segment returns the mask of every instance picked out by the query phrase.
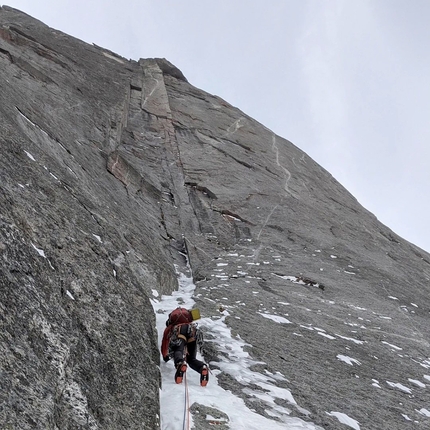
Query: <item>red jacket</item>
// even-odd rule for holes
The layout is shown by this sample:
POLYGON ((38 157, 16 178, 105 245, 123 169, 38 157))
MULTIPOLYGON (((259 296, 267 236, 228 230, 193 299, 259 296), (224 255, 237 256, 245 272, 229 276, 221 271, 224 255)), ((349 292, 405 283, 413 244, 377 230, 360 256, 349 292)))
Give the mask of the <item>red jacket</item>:
POLYGON ((175 326, 174 324, 170 325, 164 330, 162 342, 161 347, 161 353, 163 357, 163 358, 169 355, 169 346, 170 336, 175 326))

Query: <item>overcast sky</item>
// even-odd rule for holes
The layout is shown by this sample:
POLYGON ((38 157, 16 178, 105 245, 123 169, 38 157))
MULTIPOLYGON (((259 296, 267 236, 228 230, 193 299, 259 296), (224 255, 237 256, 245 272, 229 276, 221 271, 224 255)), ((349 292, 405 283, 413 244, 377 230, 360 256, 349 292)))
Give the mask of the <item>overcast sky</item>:
POLYGON ((401 236, 430 252, 430 229, 427 223, 430 211, 430 0, 114 0, 9 0, 8 5, 19 9, 55 28, 86 41, 109 49, 131 59, 165 57, 179 68, 193 85, 223 98, 300 148, 326 169, 381 221, 401 236))

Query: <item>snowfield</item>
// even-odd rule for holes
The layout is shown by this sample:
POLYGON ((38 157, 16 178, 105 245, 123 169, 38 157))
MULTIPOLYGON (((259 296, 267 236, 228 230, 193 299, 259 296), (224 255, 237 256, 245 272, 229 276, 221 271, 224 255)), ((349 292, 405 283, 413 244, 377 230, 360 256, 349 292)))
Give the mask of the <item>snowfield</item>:
MULTIPOLYGON (((203 418, 210 424, 215 425, 226 424, 232 429, 263 430, 261 429, 317 430, 321 428, 313 424, 290 416, 290 410, 275 403, 275 399, 284 399, 294 407, 299 408, 290 391, 276 385, 276 380, 287 380, 281 373, 273 374, 268 372, 264 374, 250 370, 250 366, 257 364, 243 349, 245 342, 239 337, 233 337, 224 320, 228 314, 226 310, 219 320, 204 318, 198 321, 199 326, 216 335, 217 348, 222 354, 219 362, 209 363, 211 370, 209 384, 205 387, 200 387, 198 374, 189 368, 186 374, 186 379, 180 386, 174 383, 174 367, 172 361, 165 363, 161 360, 162 387, 160 391, 161 425, 162 430, 181 430, 195 427, 192 413, 187 412, 189 407, 193 412, 198 404, 220 412, 216 417, 208 412, 203 418), (278 420, 265 417, 249 409, 244 401, 219 385, 217 378, 224 371, 243 385, 243 392, 267 403, 266 414, 278 420), (257 391, 247 387, 251 382, 262 389, 257 391)), ((192 278, 179 274, 179 290, 168 296, 164 295, 160 298, 158 292, 154 290, 152 302, 157 320, 157 327, 160 345, 168 314, 178 306, 190 308, 195 304, 192 298, 195 287, 192 278)), ((286 323, 282 319, 278 319, 278 323, 286 323)))

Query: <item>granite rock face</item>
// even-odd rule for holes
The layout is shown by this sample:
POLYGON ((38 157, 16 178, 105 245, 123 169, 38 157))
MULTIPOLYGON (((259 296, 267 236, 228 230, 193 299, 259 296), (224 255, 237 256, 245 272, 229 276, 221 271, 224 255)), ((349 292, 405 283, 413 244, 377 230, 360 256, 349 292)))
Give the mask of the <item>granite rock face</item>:
MULTIPOLYGON (((337 410, 354 417, 364 429, 404 429, 411 419, 415 428, 428 428, 429 418, 418 411, 429 406, 430 394, 422 375, 429 375, 430 255, 396 235, 360 205, 352 195, 301 150, 218 97, 193 87, 177 68, 164 59, 127 60, 111 52, 67 36, 6 5, 0 9, 0 244, 1 368, 0 422, 9 429, 156 429, 159 425, 159 356, 151 299, 153 289, 166 294, 177 288, 176 271, 185 264, 187 254, 197 288, 194 296, 203 315, 217 317, 220 307, 229 311, 228 325, 253 347, 248 352, 271 372, 282 372, 299 406, 291 413, 328 429, 346 428, 329 412, 337 410), (277 324, 263 315, 286 316, 292 324, 277 324), (355 358, 352 365, 345 362, 346 356, 355 358)), ((264 415, 237 381, 219 380, 264 415)))

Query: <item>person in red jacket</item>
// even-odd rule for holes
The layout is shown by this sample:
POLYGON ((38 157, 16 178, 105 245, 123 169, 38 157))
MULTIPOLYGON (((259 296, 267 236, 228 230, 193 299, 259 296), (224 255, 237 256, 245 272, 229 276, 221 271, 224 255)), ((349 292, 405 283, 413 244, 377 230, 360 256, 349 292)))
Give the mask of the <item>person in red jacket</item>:
POLYGON ((200 382, 201 386, 206 386, 209 378, 208 366, 203 362, 196 358, 197 350, 197 336, 199 335, 197 326, 193 321, 189 310, 179 307, 171 312, 166 323, 166 329, 164 330, 161 348, 161 353, 165 362, 173 358, 176 369, 175 378, 175 382, 178 384, 182 383, 183 378, 187 368, 187 364, 194 370, 200 374, 200 382))

